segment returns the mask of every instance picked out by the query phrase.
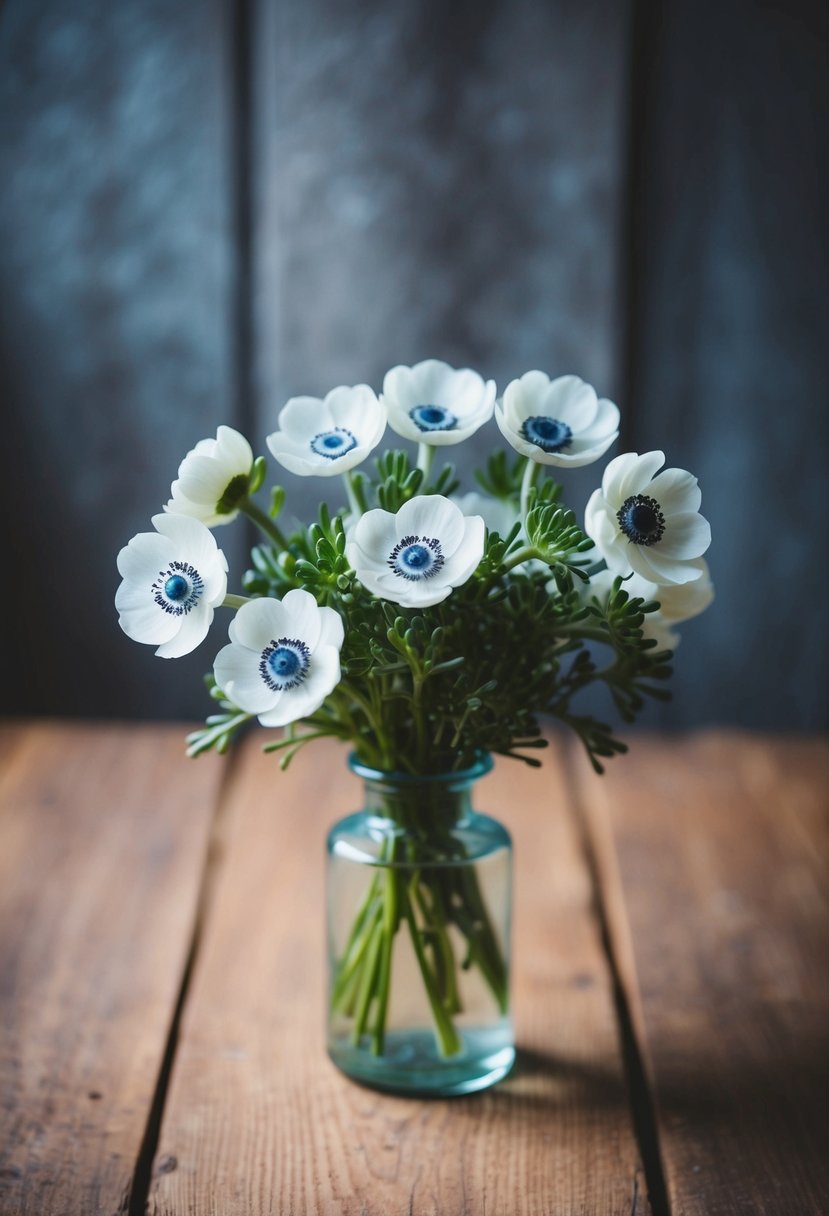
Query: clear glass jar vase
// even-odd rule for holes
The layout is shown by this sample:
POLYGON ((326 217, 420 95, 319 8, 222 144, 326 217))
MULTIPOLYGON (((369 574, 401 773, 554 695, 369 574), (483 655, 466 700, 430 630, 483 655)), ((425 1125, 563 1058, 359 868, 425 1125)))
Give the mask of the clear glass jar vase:
POLYGON ((495 820, 471 809, 472 785, 492 767, 488 756, 464 771, 423 777, 372 770, 351 757, 350 767, 365 783, 364 809, 339 821, 328 835, 327 911, 329 964, 328 1051, 335 1064, 354 1080, 397 1093, 444 1095, 468 1093, 487 1087, 505 1076, 514 1061, 513 1032, 509 1009, 509 962, 512 849, 509 833, 495 820))

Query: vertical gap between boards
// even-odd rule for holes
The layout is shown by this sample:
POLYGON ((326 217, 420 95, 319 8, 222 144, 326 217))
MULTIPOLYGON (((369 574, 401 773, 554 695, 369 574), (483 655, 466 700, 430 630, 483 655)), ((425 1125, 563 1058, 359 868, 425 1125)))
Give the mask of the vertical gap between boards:
MULTIPOLYGON (((602 880, 602 873, 576 770, 575 741, 567 741, 563 747, 566 785, 581 849, 589 872, 593 905, 602 947, 610 974, 621 1049, 634 1133, 644 1172, 652 1216, 671 1216, 671 1211, 661 1151, 655 1102, 644 1061, 643 1045, 639 1042, 631 1007, 634 994, 627 992, 619 962, 602 880)), ((618 758, 616 762, 623 763, 625 758, 618 758)))
POLYGON ((218 789, 209 830, 204 863, 198 889, 190 940, 144 1133, 133 1173, 132 1184, 121 1211, 121 1216, 145 1216, 149 1209, 149 1197, 153 1179, 153 1167, 158 1147, 169 1086, 179 1041, 181 1023, 206 926, 213 905, 216 883, 222 860, 222 831, 227 812, 231 787, 243 753, 243 749, 238 743, 223 759, 224 768, 218 789))

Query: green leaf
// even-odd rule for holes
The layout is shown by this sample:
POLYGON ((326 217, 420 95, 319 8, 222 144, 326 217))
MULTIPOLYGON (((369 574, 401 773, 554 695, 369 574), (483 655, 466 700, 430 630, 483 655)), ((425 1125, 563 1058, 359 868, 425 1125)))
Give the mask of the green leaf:
POLYGON ((249 495, 255 494, 261 487, 264 482, 267 470, 267 462, 263 456, 259 456, 254 461, 250 472, 248 492, 249 495))
POLYGON ((286 496, 286 492, 282 486, 274 486, 271 491, 271 501, 269 511, 270 516, 275 520, 279 515, 284 505, 286 496))

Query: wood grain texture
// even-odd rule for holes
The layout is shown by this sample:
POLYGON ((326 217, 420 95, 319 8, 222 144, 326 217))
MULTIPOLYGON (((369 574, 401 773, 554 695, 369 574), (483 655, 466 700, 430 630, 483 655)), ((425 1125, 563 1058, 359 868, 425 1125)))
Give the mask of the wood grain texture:
POLYGON ((212 758, 195 766, 186 760, 179 728, 40 726, 3 727, 0 803, 0 1206, 3 1216, 107 1216, 124 1211, 189 947, 202 866, 220 770, 212 758))
POLYGON ((537 1216, 542 1212, 645 1216, 649 1211, 629 1118, 607 969, 593 913, 590 883, 577 843, 556 753, 540 774, 503 761, 480 787, 477 806, 503 818, 515 835, 517 866, 514 1000, 520 1056, 513 1075, 489 1093, 456 1100, 423 1101, 378 1095, 341 1077, 324 1055, 323 850, 325 829, 337 816, 360 805, 361 787, 344 773, 344 753, 315 745, 283 775, 252 739, 235 776, 226 811, 225 859, 188 1000, 158 1152, 149 1210, 156 1216, 235 1216, 273 1213, 282 1216, 431 1216, 537 1216))
POLYGON ((652 1075, 662 1151, 673 1216, 737 1216, 749 1212, 772 1216, 822 1216, 829 1208, 829 1172, 825 1150, 829 1139, 829 987, 826 964, 829 953, 829 806, 829 746, 722 733, 675 741, 637 739, 633 755, 617 763, 602 783, 585 772, 582 794, 601 874, 614 945, 652 1075))

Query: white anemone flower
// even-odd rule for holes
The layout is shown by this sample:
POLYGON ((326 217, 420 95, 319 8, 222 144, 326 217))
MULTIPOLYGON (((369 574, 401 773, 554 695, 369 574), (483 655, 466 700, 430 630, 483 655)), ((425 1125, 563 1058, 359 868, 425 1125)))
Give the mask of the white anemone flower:
POLYGON ((371 510, 361 517, 350 534, 346 554, 360 582, 377 596, 405 607, 425 607, 437 604, 447 598, 453 589, 467 581, 484 555, 485 521, 479 516, 466 517, 446 496, 414 496, 395 514, 379 509, 371 510))
POLYGON ((586 508, 585 529, 614 573, 626 576, 632 571, 659 585, 682 584, 699 579, 703 573, 697 560, 708 548, 711 541, 710 525, 699 513, 701 495, 696 477, 684 470, 669 468, 654 476, 666 460, 661 450, 642 454, 626 453, 612 460, 605 469, 601 487, 592 494, 586 508))
MULTIPOLYGON (((645 614, 642 629, 644 636, 656 640, 659 649, 675 650, 681 639, 674 627, 699 615, 709 607, 714 598, 714 589, 707 562, 702 557, 691 562, 699 571, 699 577, 683 584, 660 585, 635 573, 621 583, 630 598, 640 598, 646 602, 658 602, 660 606, 656 612, 645 614)), ((597 597, 601 601, 606 600, 616 576, 610 569, 595 574, 584 588, 585 598, 597 597)))
POLYGON ((248 493, 253 462, 253 452, 246 438, 237 431, 227 426, 218 426, 216 438, 204 438, 186 455, 178 470, 178 478, 172 484, 171 497, 164 509, 170 513, 194 517, 209 527, 231 522, 238 514, 238 504, 248 493))
POLYGON ((535 370, 528 372, 508 385, 495 411, 497 425, 512 447, 521 454, 540 464, 565 467, 580 467, 593 462, 605 453, 619 435, 619 409, 609 399, 599 399, 593 387, 574 375, 568 375, 552 380, 543 372, 535 370))
POLYGON ((380 441, 386 426, 386 411, 369 385, 361 384, 352 387, 340 386, 329 392, 324 399, 309 397, 292 397, 281 410, 278 419, 280 429, 268 436, 267 445, 277 461, 292 473, 302 476, 330 476, 345 472, 363 462, 380 441))
POLYGON ((157 646, 156 654, 165 658, 179 657, 194 650, 206 636, 214 615, 214 610, 226 597, 227 563, 212 534, 204 524, 185 515, 159 514, 151 519, 156 532, 137 534, 119 554, 116 563, 123 580, 114 598, 121 628, 132 640, 157 646))
POLYGON ((281 599, 261 598, 248 601, 240 608, 229 627, 230 643, 219 652, 214 662, 214 676, 217 684, 232 702, 246 712, 257 715, 261 724, 268 727, 284 726, 313 714, 340 681, 340 651, 344 638, 343 620, 333 609, 319 606, 308 591, 293 589, 281 599))
POLYGON ((433 446, 455 445, 468 438, 491 418, 494 409, 496 386, 494 381, 486 381, 472 369, 455 369, 439 360, 426 360, 409 367, 401 365, 391 369, 384 378, 382 399, 388 411, 389 426, 399 435, 408 440, 433 446))

